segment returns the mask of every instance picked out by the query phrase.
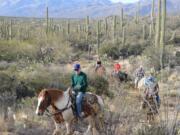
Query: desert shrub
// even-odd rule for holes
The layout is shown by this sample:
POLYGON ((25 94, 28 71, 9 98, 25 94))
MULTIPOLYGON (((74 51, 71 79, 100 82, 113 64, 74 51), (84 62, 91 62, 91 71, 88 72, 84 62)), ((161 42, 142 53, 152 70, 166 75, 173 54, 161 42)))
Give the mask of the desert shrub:
POLYGON ((4 117, 5 116, 7 109, 8 106, 13 106, 16 100, 17 96, 15 89, 16 87, 16 80, 12 77, 6 74, 1 72, 0 75, 0 85, 1 83, 0 88, 0 112, 1 114, 3 110, 4 117))
MULTIPOLYGON (((137 130, 137 131, 136 135, 164 135, 169 134, 168 127, 161 125, 163 126, 160 125, 146 126, 147 125, 143 126, 137 130)), ((173 135, 178 135, 176 127, 175 128, 173 132, 173 135)))
POLYGON ((65 89, 71 86, 71 77, 72 75, 68 73, 63 75, 60 77, 60 78, 61 85, 62 83, 65 89))
POLYGON ((142 45, 136 44, 138 45, 129 45, 123 46, 120 50, 120 56, 124 57, 125 58, 126 58, 133 55, 134 56, 140 55, 143 51, 144 47, 143 49, 142 45))
POLYGON ((141 44, 129 44, 124 46, 120 46, 119 48, 119 45, 120 43, 115 44, 117 45, 113 45, 107 44, 103 45, 100 49, 100 53, 102 54, 106 54, 107 56, 112 58, 114 59, 118 59, 119 57, 120 56, 124 58, 126 58, 130 56, 135 56, 139 55, 143 52, 144 48, 141 44))
POLYGON ((0 49, 0 60, 4 60, 9 62, 13 61, 17 61, 21 59, 30 60, 35 59, 37 55, 35 54, 37 54, 37 50, 35 46, 28 44, 25 42, 10 41, 10 42, 5 41, 1 41, 0 44, 1 48, 0 49))
POLYGON ((118 59, 119 57, 119 51, 118 47, 114 45, 107 44, 105 45, 100 48, 100 52, 101 54, 105 54, 109 57, 113 58, 114 59, 118 59))
POLYGON ((180 59, 180 51, 177 51, 176 53, 176 57, 179 57, 180 59))
POLYGON ((90 91, 99 95, 107 95, 108 96, 110 94, 108 90, 109 86, 109 84, 107 80, 103 77, 98 76, 94 76, 94 77, 89 78, 89 89, 90 91))
MULTIPOLYGON (((143 53, 145 57, 146 56, 148 60, 147 66, 150 67, 154 66, 155 68, 155 69, 159 70, 160 68, 160 51, 157 47, 156 49, 155 46, 150 46, 146 48, 143 53)), ((163 60, 164 66, 168 66, 169 62, 169 58, 172 54, 170 53, 172 52, 171 48, 170 48, 167 46, 166 45, 164 52, 164 58, 163 60)))
POLYGON ((27 97, 33 97, 34 95, 34 91, 33 93, 32 88, 31 90, 29 86, 28 88, 28 83, 27 85, 24 81, 20 81, 17 85, 16 87, 16 91, 17 99, 21 99, 27 97))

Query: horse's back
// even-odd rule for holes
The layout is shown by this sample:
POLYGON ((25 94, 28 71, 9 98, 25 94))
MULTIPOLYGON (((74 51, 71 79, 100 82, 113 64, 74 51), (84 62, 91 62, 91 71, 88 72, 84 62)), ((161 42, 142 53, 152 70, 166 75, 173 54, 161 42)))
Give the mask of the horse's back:
POLYGON ((97 73, 97 75, 102 76, 106 74, 106 71, 104 66, 102 66, 98 68, 95 70, 95 73, 97 73))
POLYGON ((102 110, 104 106, 103 99, 99 96, 95 94, 88 92, 87 92, 84 97, 83 102, 83 110, 86 115, 86 116, 94 114, 98 114, 101 110, 102 112, 102 110))

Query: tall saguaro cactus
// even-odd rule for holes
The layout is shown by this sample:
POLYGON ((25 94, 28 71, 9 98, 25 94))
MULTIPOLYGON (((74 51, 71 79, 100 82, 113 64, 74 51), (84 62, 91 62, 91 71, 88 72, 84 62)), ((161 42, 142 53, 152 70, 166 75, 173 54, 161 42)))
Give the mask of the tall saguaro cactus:
POLYGON ((9 33, 10 38, 12 41, 12 20, 10 20, 10 24, 9 33))
POLYGON ((152 37, 152 24, 150 24, 149 27, 149 39, 153 38, 152 37))
POLYGON ((143 40, 145 40, 146 36, 146 26, 147 25, 143 24, 143 40))
POLYGON ((86 32, 89 32, 89 16, 87 16, 86 19, 86 32))
POLYGON ((121 10, 121 30, 123 30, 124 17, 123 8, 121 10))
POLYGON ((158 0, 158 15, 156 19, 156 28, 155 41, 155 46, 158 47, 160 42, 159 40, 160 38, 160 33, 161 27, 160 29, 161 17, 161 0, 158 0))
POLYGON ((165 35, 165 27, 166 13, 166 0, 162 0, 162 4, 161 17, 162 15, 161 22, 161 26, 160 41, 160 49, 161 51, 160 56, 160 60, 161 62, 160 61, 161 67, 162 69, 164 66, 163 59, 164 53, 164 49, 165 35))
POLYGON ((67 35, 71 34, 70 33, 70 21, 68 19, 67 24, 67 35))
POLYGON ((122 39, 122 45, 125 46, 125 35, 126 31, 124 30, 126 30, 124 26, 123 28, 123 32, 122 39))
POLYGON ((113 23, 113 41, 115 44, 116 36, 116 26, 117 20, 117 16, 114 16, 113 23))
POLYGON ((97 53, 99 57, 99 53, 100 41, 100 21, 98 21, 97 24, 97 53))
POLYGON ((48 34, 49 30, 49 10, 47 6, 46 8, 46 34, 48 34))
POLYGON ((136 10, 136 14, 135 18, 136 16, 135 21, 137 23, 139 23, 139 19, 140 9, 140 2, 139 0, 136 10))
POLYGON ((88 41, 89 33, 89 16, 87 16, 86 21, 86 41, 88 41))
POLYGON ((155 0, 152 0, 151 15, 151 24, 153 25, 151 25, 153 32, 154 30, 154 8, 155 0))
POLYGON ((108 33, 108 20, 109 19, 105 18, 105 30, 106 36, 108 33))

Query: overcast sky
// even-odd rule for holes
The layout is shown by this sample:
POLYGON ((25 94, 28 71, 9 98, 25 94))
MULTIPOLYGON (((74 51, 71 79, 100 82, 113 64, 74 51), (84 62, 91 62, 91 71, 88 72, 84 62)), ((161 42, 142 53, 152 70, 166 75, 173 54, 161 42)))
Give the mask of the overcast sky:
POLYGON ((140 0, 110 0, 113 2, 120 2, 127 3, 131 3, 139 1, 140 0))

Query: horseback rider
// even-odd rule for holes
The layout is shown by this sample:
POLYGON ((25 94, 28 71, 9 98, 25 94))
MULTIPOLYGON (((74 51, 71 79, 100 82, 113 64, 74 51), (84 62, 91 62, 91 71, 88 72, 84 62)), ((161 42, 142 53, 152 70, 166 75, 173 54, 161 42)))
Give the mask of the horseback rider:
POLYGON ((144 94, 145 92, 145 97, 148 96, 149 91, 152 90, 153 93, 152 94, 156 96, 157 107, 159 108, 160 107, 160 103, 159 90, 159 86, 157 82, 157 80, 154 76, 154 71, 153 73, 151 69, 150 75, 145 79, 145 84, 146 88, 144 94))
POLYGON ((145 74, 145 71, 142 65, 139 65, 141 66, 137 69, 136 73, 136 77, 143 78, 145 74))
POLYGON ((71 79, 72 83, 73 92, 75 93, 76 97, 76 106, 77 110, 76 108, 77 111, 76 112, 78 117, 80 118, 84 117, 84 114, 82 112, 82 101, 86 91, 88 85, 87 81, 87 77, 85 73, 81 71, 81 67, 80 64, 75 64, 74 67, 74 71, 75 73, 73 74, 71 79))
POLYGON ((140 67, 136 70, 135 77, 136 77, 135 80, 135 88, 137 88, 138 83, 140 80, 141 79, 145 76, 145 71, 142 65, 140 65, 140 67))
POLYGON ((127 79, 128 76, 126 72, 122 72, 121 69, 121 65, 119 63, 115 63, 117 64, 114 64, 114 69, 112 73, 112 76, 119 79, 121 81, 119 82, 124 81, 125 81, 126 83, 127 79))
POLYGON ((103 65, 102 64, 100 59, 97 59, 96 64, 95 71, 95 73, 98 69, 99 68, 103 65))
POLYGON ((121 69, 121 65, 119 63, 115 63, 117 64, 114 64, 114 68, 112 74, 114 76, 118 76, 119 73, 121 69))

